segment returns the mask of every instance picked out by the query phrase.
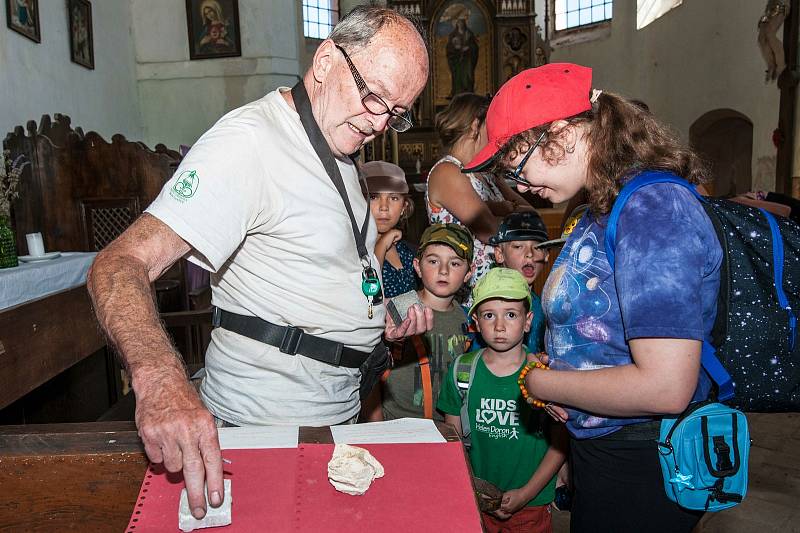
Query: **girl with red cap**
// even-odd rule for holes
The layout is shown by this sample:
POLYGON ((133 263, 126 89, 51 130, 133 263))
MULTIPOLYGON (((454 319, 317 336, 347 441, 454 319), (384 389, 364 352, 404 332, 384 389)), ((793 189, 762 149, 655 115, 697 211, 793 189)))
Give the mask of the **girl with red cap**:
POLYGON ((605 254, 604 241, 609 213, 624 183, 644 171, 655 171, 683 178, 694 185, 706 181, 706 172, 699 158, 651 114, 621 96, 592 89, 592 69, 572 64, 551 64, 524 71, 507 82, 496 95, 487 113, 487 145, 470 161, 465 172, 495 168, 524 188, 555 203, 567 201, 585 189, 590 209, 569 235, 545 285, 542 297, 547 323, 546 345, 551 372, 533 368, 523 381, 531 397, 544 402, 550 415, 566 424, 571 437, 573 495, 571 531, 690 532, 702 514, 683 509, 667 498, 663 486, 657 450, 660 416, 681 413, 690 402, 706 399, 711 384, 701 366, 701 342, 711 340, 723 254, 709 218, 691 192, 676 183, 655 183, 639 189, 626 202, 616 225, 614 268, 605 254))

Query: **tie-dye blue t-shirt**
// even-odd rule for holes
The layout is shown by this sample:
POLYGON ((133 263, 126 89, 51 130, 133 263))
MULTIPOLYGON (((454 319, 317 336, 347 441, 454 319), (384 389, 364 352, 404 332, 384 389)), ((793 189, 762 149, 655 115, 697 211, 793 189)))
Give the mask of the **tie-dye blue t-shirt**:
MULTIPOLYGON (((554 370, 590 370, 633 363, 627 340, 638 338, 674 338, 708 340, 715 318, 722 252, 711 223, 700 204, 691 193, 678 185, 661 183, 647 186, 634 193, 627 202, 618 221, 615 272, 611 270, 604 249, 606 215, 597 220, 589 213, 582 218, 567 240, 547 280, 542 296, 547 325, 545 344, 554 370)), ((651 419, 606 418, 599 414, 569 409, 568 429, 575 438, 590 438, 612 433, 624 425, 643 422, 651 419)), ((701 369, 694 400, 705 399, 711 382, 701 369)))

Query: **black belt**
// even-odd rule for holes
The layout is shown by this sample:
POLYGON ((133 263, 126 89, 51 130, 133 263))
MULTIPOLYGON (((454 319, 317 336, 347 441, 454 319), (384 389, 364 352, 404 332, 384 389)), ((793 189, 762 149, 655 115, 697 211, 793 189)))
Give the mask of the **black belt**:
POLYGON ((291 355, 300 354, 315 360, 338 367, 359 368, 366 360, 370 356, 370 352, 364 352, 349 348, 340 343, 305 333, 302 329, 292 326, 280 326, 269 322, 257 317, 241 315, 223 310, 215 306, 212 310, 212 326, 220 327, 257 341, 265 343, 279 348, 280 352, 291 355))

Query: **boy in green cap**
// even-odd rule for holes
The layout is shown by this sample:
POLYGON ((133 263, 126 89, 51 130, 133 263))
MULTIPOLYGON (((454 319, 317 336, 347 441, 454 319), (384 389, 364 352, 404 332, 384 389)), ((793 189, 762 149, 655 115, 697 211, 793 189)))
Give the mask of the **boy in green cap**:
POLYGON ((548 250, 538 246, 549 239, 546 227, 539 214, 535 212, 513 213, 505 217, 501 223, 496 234, 489 239, 489 244, 494 247, 494 257, 497 264, 520 272, 525 279, 530 289, 532 318, 528 334, 524 340, 524 345, 534 352, 543 351, 545 324, 540 297, 534 291, 534 282, 543 271, 548 261, 548 250))
POLYGON ((526 402, 516 381, 527 361, 523 338, 530 327, 530 290, 525 278, 516 270, 499 267, 490 270, 473 288, 473 305, 469 312, 486 344, 486 348, 461 355, 452 364, 443 385, 437 406, 445 415, 445 421, 452 424, 471 440, 469 455, 474 475, 497 486, 503 493, 499 509, 482 513, 485 530, 490 533, 500 531, 551 532, 549 504, 554 500, 555 476, 565 459, 566 435, 562 426, 549 423, 549 418, 526 402))
POLYGON ((472 262, 474 237, 466 227, 452 223, 430 225, 423 233, 416 257, 413 261, 414 269, 422 281, 422 288, 395 296, 392 301, 403 318, 411 305, 422 304, 432 309, 434 314, 433 328, 423 335, 410 338, 393 347, 394 368, 384 376, 381 384, 365 402, 363 418, 369 421, 390 420, 405 417, 444 419, 435 409, 440 387, 449 363, 466 349, 469 337, 465 334, 467 318, 463 308, 453 299, 472 274, 472 262))

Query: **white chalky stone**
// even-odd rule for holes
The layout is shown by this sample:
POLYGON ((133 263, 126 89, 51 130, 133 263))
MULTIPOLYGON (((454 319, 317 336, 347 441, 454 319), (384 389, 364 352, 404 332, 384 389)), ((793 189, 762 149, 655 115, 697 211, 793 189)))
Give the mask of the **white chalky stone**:
POLYGON ((384 467, 365 449, 345 444, 336 444, 333 455, 328 464, 328 475, 329 481, 337 491, 352 495, 363 495, 370 486, 373 480, 384 476, 384 467))
POLYGON ((205 491, 207 512, 203 519, 198 520, 194 518, 189 507, 187 490, 184 488, 181 493, 179 511, 179 528, 185 532, 189 532, 195 529, 224 526, 228 525, 232 523, 231 505, 232 501, 231 490, 231 479, 224 479, 224 502, 219 508, 215 508, 209 505, 207 490, 205 491))

